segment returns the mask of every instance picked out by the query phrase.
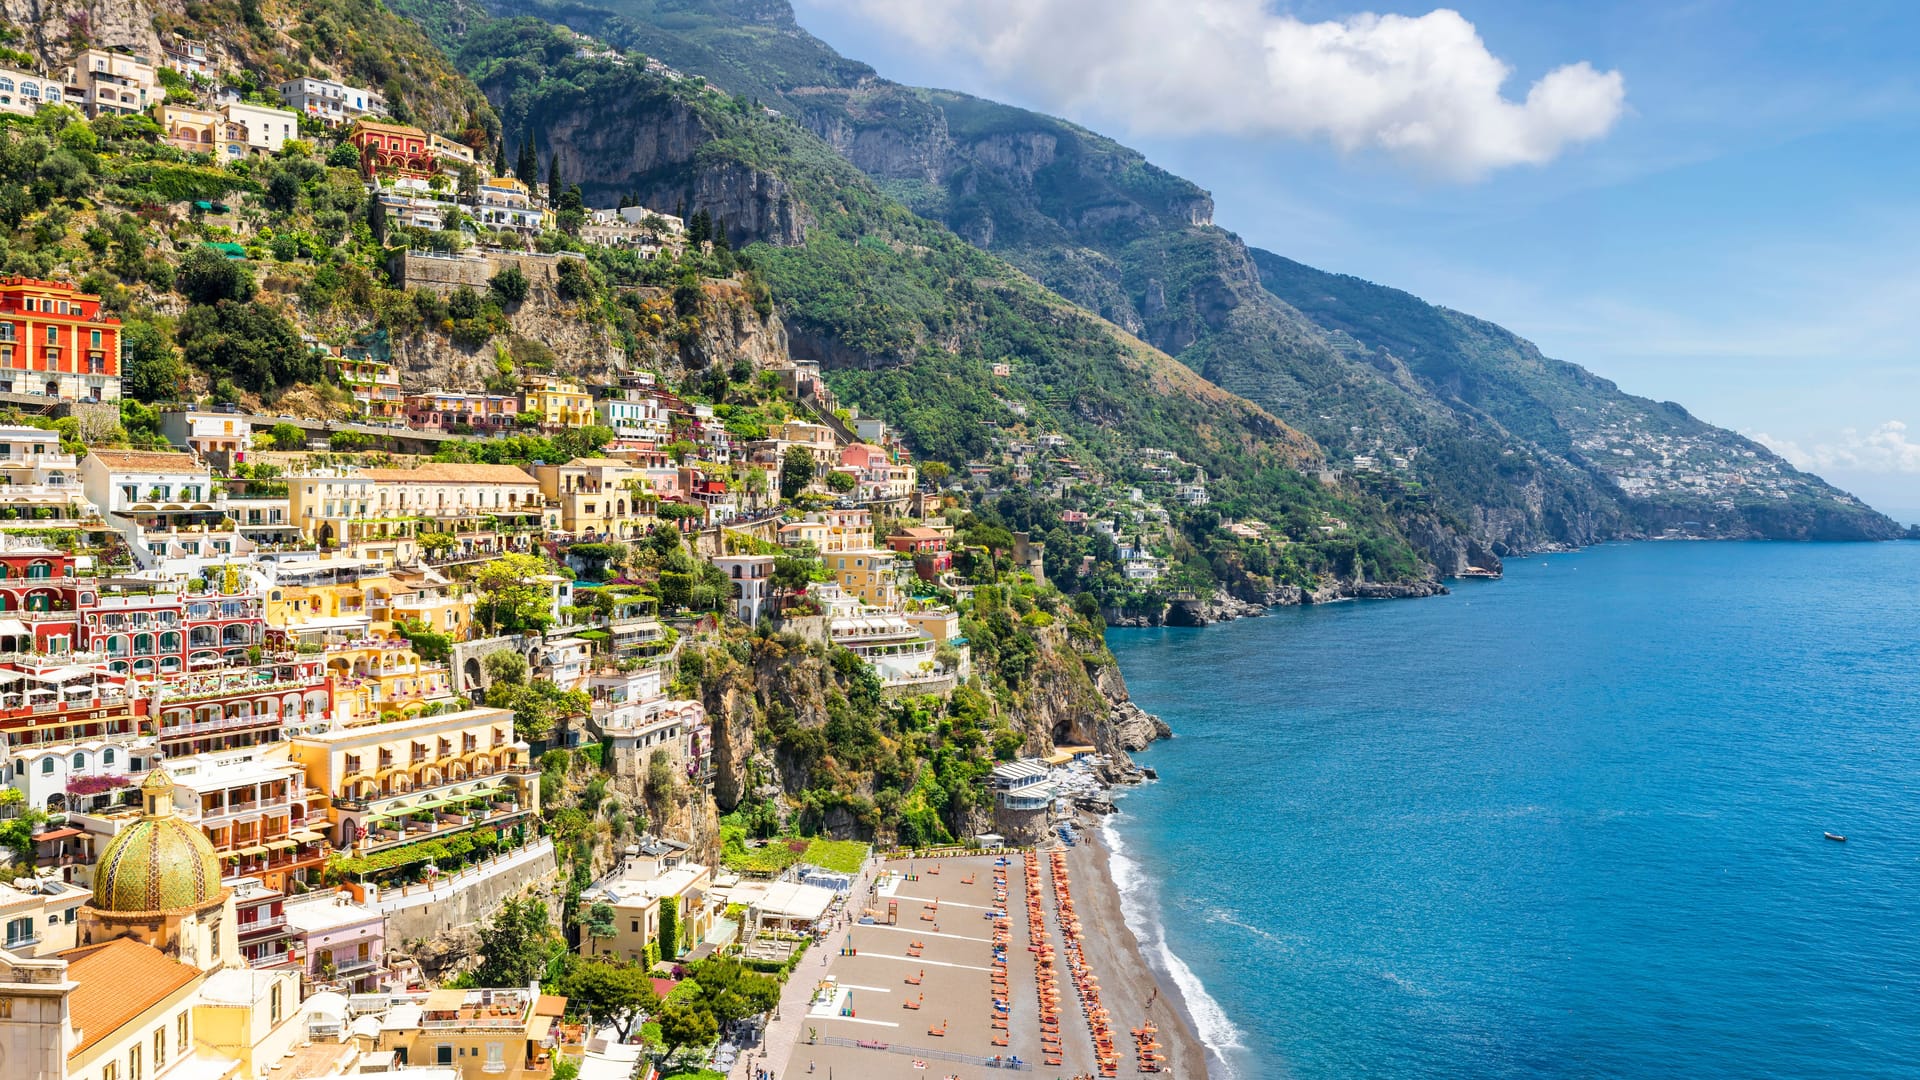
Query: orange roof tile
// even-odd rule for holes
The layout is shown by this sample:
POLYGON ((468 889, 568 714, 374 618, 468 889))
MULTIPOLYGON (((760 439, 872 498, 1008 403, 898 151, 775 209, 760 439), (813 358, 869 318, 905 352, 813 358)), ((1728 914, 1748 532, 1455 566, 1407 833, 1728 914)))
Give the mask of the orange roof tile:
POLYGON ((190 454, 150 451, 91 449, 87 455, 102 465, 118 471, 156 473, 201 474, 207 472, 190 454))
POLYGON ((68 961, 67 978, 78 985, 69 999, 71 1023, 79 1031, 79 1041, 68 1057, 76 1056, 202 975, 197 969, 170 958, 153 947, 130 939, 117 939, 103 944, 65 951, 58 956, 68 961))

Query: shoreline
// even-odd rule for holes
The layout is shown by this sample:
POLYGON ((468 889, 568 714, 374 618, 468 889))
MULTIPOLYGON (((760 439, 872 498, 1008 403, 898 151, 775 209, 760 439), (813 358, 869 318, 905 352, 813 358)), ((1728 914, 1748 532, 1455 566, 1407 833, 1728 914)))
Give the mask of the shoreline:
MULTIPOLYGON (((1116 1025, 1122 1032, 1138 1024, 1148 1000, 1157 1002, 1153 1014, 1167 1058, 1166 1076, 1184 1078, 1232 1076, 1224 1059, 1199 1038, 1191 1006, 1170 971, 1146 953, 1126 916, 1125 903, 1111 870, 1112 853, 1102 820, 1083 813, 1076 816, 1083 841, 1068 851, 1068 863, 1082 916, 1089 930, 1084 945, 1090 963, 1102 979, 1102 989, 1112 996, 1116 1025)), ((1132 1049, 1129 1041, 1123 1048, 1123 1073, 1132 1073, 1132 1049)))

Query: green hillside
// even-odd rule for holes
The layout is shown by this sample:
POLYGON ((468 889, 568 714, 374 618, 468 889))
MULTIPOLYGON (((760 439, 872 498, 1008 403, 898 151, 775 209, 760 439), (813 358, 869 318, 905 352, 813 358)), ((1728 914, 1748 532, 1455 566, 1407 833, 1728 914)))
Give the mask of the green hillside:
POLYGON ((1506 552, 1684 529, 1711 535, 1876 538, 1898 534, 1893 523, 1734 434, 1704 425, 1679 409, 1637 400, 1577 367, 1550 360, 1502 329, 1376 287, 1320 290, 1333 277, 1251 250, 1212 224, 1209 194, 1118 143, 1065 121, 969 96, 890 83, 804 32, 783 0, 490 0, 496 12, 540 14, 640 52, 798 120, 905 205, 1005 259, 1054 291, 1183 361, 1215 384, 1260 405, 1318 441, 1335 464, 1381 494, 1444 567, 1477 541, 1506 552), (1685 440, 1652 475, 1638 475, 1662 439, 1685 440))

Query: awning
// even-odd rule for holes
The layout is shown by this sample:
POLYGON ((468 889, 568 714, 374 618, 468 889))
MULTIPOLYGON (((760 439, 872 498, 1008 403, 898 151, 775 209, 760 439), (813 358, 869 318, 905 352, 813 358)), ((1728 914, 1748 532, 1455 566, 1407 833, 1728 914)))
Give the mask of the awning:
POLYGON ((303 843, 310 843, 322 841, 326 838, 323 834, 309 830, 303 830, 291 833, 291 838, 296 841, 303 843))
POLYGON ((425 1012, 437 1012, 456 1011, 464 1005, 468 992, 461 989, 436 989, 429 993, 423 1006, 425 1012))
POLYGON ((33 636, 33 630, 18 619, 5 619, 0 621, 0 636, 33 636))
POLYGON ((262 856, 268 854, 268 849, 263 846, 252 846, 241 849, 240 855, 249 857, 262 856))
POLYGON ((66 839, 83 835, 84 831, 78 828, 70 827, 61 827, 33 835, 33 840, 36 842, 66 839))
POLYGON ((292 839, 272 840, 267 846, 270 850, 277 851, 290 850, 298 846, 298 842, 292 839))

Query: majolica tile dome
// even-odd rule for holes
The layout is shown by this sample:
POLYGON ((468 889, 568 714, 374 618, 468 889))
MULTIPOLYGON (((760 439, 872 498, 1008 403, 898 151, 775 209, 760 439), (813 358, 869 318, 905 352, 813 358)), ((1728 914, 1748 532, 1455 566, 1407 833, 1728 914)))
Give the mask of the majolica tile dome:
POLYGON ((212 845, 197 827, 173 814, 171 777, 164 769, 155 769, 142 785, 144 812, 140 820, 114 836, 97 862, 92 907, 107 913, 167 913, 202 909, 222 898, 219 860, 212 845))

